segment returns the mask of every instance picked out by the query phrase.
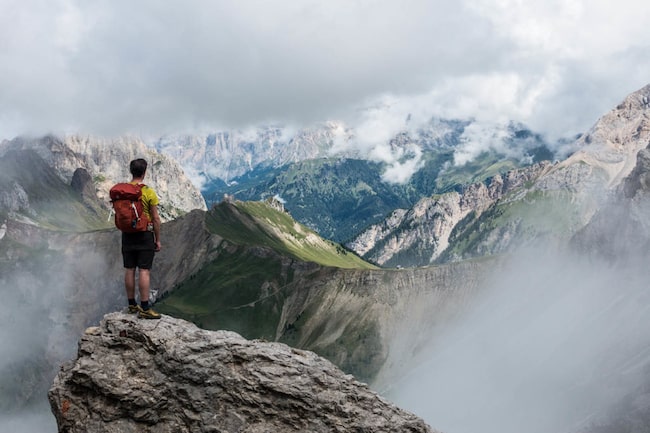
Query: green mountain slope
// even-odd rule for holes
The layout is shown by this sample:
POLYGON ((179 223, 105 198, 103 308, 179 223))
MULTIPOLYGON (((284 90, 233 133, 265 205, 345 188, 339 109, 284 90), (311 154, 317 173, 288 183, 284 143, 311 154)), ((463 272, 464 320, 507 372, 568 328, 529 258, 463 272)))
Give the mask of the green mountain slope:
MULTIPOLYGON (((367 349, 349 347, 342 343, 343 336, 324 343, 319 336, 330 335, 326 329, 312 331, 314 315, 324 307, 324 298, 333 294, 329 289, 322 293, 317 288, 339 279, 334 276, 368 272, 377 268, 337 244, 320 238, 317 234, 296 222, 287 213, 277 209, 267 202, 222 202, 205 214, 205 228, 213 237, 221 239, 210 254, 216 257, 209 260, 196 272, 176 287, 164 294, 156 308, 163 313, 190 320, 207 329, 227 329, 235 331, 248 338, 261 338, 294 343, 300 347, 314 349, 334 360, 339 359, 346 370, 368 379, 380 368, 383 357, 370 354, 367 349), (311 339, 304 339, 301 330, 310 330, 311 339), (288 315, 288 310, 301 309, 297 316, 288 315), (301 326, 293 322, 299 320, 310 324, 301 326)), ((346 320, 336 327, 336 335, 349 328, 366 339, 375 339, 373 353, 380 347, 376 317, 358 318, 349 323, 353 316, 346 315, 346 320)), ((184 218, 174 223, 176 227, 182 226, 184 218)))
POLYGON ((312 230, 298 223, 287 213, 273 207, 268 202, 223 202, 215 206, 207 215, 206 222, 210 231, 233 243, 241 245, 269 247, 279 253, 298 260, 316 263, 320 265, 347 268, 369 269, 374 267, 340 245, 322 238, 312 230))
POLYGON ((295 219, 315 230, 324 237, 339 242, 347 241, 370 225, 380 221, 396 208, 410 208, 420 199, 429 195, 461 188, 465 185, 484 180, 498 173, 504 173, 513 168, 523 166, 520 162, 495 152, 485 152, 470 163, 460 166, 453 165, 453 149, 441 149, 436 152, 429 152, 423 158, 422 167, 404 184, 391 183, 384 180, 382 176, 386 168, 384 164, 359 159, 321 159, 304 161, 274 169, 264 168, 237 179, 227 186, 222 182, 216 181, 206 187, 203 192, 207 202, 216 203, 226 194, 233 195, 240 200, 258 200, 274 196, 280 196, 295 219))

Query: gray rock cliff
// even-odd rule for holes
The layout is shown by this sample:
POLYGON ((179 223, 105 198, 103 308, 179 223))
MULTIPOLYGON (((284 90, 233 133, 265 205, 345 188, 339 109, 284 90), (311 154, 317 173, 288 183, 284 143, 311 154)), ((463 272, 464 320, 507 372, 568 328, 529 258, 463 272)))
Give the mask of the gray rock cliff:
MULTIPOLYGON (((418 265, 507 252, 527 243, 541 240, 558 244, 565 242, 584 227, 611 196, 623 193, 621 185, 637 164, 637 154, 650 143, 650 107, 646 102, 650 96, 650 84, 625 98, 615 109, 601 117, 591 129, 573 144, 578 150, 565 160, 554 164, 546 163, 512 171, 503 176, 496 176, 488 182, 471 185, 460 193, 455 192, 423 199, 412 208, 397 210, 381 223, 370 227, 346 245, 363 257, 384 266, 418 265)), ((633 175, 638 184, 630 183, 623 191, 629 195, 646 180, 633 175)))
POLYGON ((49 392, 50 405, 57 420, 59 432, 158 432, 414 432, 432 432, 431 428, 414 415, 398 408, 328 362, 311 352, 293 349, 283 344, 245 340, 234 332, 201 330, 188 322, 166 316, 159 321, 147 321, 122 313, 112 313, 105 316, 98 327, 88 328, 80 341, 77 359, 63 365, 49 392))
POLYGON ((450 236, 458 224, 471 214, 476 217, 480 215, 496 203, 549 171, 552 165, 546 161, 529 167, 510 171, 502 175, 496 175, 486 183, 480 182, 470 185, 462 192, 452 192, 422 199, 411 209, 397 209, 382 223, 371 226, 346 245, 365 258, 380 265, 389 266, 406 262, 409 265, 427 265, 435 262, 450 244, 450 236))
POLYGON ((299 131, 295 134, 280 127, 261 127, 253 131, 221 131, 206 135, 171 135, 162 137, 151 144, 159 151, 169 155, 179 162, 192 177, 198 179, 202 176, 206 178, 219 178, 226 181, 246 173, 258 165, 279 166, 289 163, 326 156, 338 137, 345 135, 344 127, 340 123, 328 122, 320 126, 299 131))
POLYGON ((146 146, 142 140, 136 137, 128 137, 108 138, 88 136, 69 135, 64 137, 49 136, 35 139, 21 138, 3 142, 0 146, 0 158, 9 150, 32 149, 50 166, 54 169, 63 182, 70 185, 74 178, 75 171, 82 168, 92 180, 96 195, 103 204, 107 214, 110 206, 108 192, 111 186, 117 182, 128 181, 130 177, 128 163, 135 158, 144 158, 149 162, 149 166, 145 183, 155 189, 160 199, 159 211, 163 221, 171 220, 194 209, 206 209, 206 204, 198 188, 194 186, 176 161, 146 146))

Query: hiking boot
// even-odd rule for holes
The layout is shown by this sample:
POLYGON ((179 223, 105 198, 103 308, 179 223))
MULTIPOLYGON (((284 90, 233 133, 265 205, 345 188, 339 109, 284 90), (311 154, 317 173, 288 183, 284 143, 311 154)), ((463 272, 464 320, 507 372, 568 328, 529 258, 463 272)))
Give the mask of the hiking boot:
POLYGON ((146 319, 160 319, 161 315, 153 310, 154 309, 150 308, 146 310, 143 310, 141 308, 138 314, 138 317, 146 319))
POLYGON ((128 308, 128 313, 131 314, 135 314, 140 312, 143 311, 140 305, 129 305, 128 308))

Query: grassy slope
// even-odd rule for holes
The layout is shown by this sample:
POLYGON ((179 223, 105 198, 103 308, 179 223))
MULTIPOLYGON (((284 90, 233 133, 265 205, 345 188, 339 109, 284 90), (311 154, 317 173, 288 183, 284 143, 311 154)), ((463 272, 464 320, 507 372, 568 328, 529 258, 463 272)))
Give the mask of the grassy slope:
MULTIPOLYGON (((288 305, 309 305, 311 309, 320 309, 327 292, 312 293, 314 281, 330 280, 337 267, 355 269, 371 269, 376 268, 334 243, 320 239, 312 231, 298 224, 287 214, 274 209, 262 202, 220 203, 205 215, 208 230, 226 240, 220 244, 218 258, 212 261, 157 303, 157 308, 160 312, 189 320, 206 329, 224 329, 236 331, 247 338, 279 339, 290 344, 296 344, 304 324, 292 324, 290 329, 277 329, 282 326, 281 315, 288 305)), ((342 336, 330 344, 322 344, 312 339, 299 346, 316 352, 333 360, 342 353, 352 354, 356 350, 355 356, 344 356, 340 366, 345 370, 360 377, 369 378, 378 367, 378 329, 374 323, 363 323, 363 329, 352 331, 355 339, 362 338, 373 351, 372 366, 366 356, 366 348, 359 350, 342 336)), ((312 315, 311 310, 301 314, 302 322, 309 321, 312 315)))
POLYGON ((287 213, 279 211, 262 202, 238 202, 234 204, 223 202, 211 209, 207 217, 207 224, 210 231, 236 244, 252 246, 263 246, 271 248, 279 253, 298 260, 317 263, 324 266, 367 269, 376 268, 340 245, 319 237, 315 232, 298 223, 287 213))
POLYGON ((572 196, 569 192, 555 191, 550 192, 530 191, 520 199, 511 201, 507 200, 497 203, 478 217, 473 213, 459 223, 450 236, 450 246, 437 261, 444 262, 450 259, 469 258, 491 253, 490 246, 494 241, 488 239, 500 230, 511 230, 510 236, 515 235, 522 241, 541 238, 570 236, 579 222, 580 214, 572 200, 572 196))
POLYGON ((277 194, 286 199, 286 205, 295 219, 315 229, 325 237, 342 243, 359 234, 363 229, 382 220, 396 208, 409 208, 422 198, 433 194, 460 188, 464 185, 484 180, 498 173, 503 173, 521 164, 493 152, 483 153, 470 163, 462 166, 453 166, 453 153, 450 149, 425 154, 422 167, 407 183, 399 184, 384 181, 383 176, 385 165, 369 161, 350 159, 320 159, 303 161, 274 169, 264 168, 238 179, 230 186, 224 186, 222 182, 216 181, 204 190, 207 201, 220 200, 224 193, 234 194, 236 198, 244 200, 256 200, 277 194))

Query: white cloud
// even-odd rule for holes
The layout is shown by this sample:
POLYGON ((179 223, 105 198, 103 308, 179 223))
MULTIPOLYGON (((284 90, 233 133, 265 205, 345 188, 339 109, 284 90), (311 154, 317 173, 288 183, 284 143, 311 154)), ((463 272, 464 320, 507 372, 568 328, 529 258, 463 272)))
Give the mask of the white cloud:
POLYGON ((454 154, 454 163, 457 165, 463 165, 474 159, 482 153, 491 149, 507 154, 508 150, 505 144, 504 139, 508 137, 508 132, 506 126, 496 127, 493 124, 485 125, 478 123, 473 123, 466 127, 461 138, 461 142, 454 154))
MULTIPOLYGON (((360 108, 390 100, 399 101, 398 120, 406 113, 481 118, 487 116, 524 122, 559 136, 583 131, 629 93, 647 84, 650 61, 647 31, 648 2, 637 0, 606 1, 486 0, 407 0, 400 2, 385 0, 278 1, 214 2, 209 0, 154 2, 55 0, 2 0, 0 19, 0 79, 6 84, 0 97, 0 130, 4 139, 23 132, 41 133, 51 131, 89 132, 101 134, 146 133, 161 134, 198 129, 238 128, 272 122, 302 126, 316 121, 341 120, 354 127, 360 108)), ((394 129, 395 123, 376 124, 376 139, 394 129)))
POLYGON ((410 146, 407 151, 408 155, 403 158, 391 161, 385 170, 382 174, 382 179, 387 182, 394 183, 404 183, 410 180, 411 176, 423 166, 424 162, 421 157, 421 153, 420 149, 414 146, 410 146))
POLYGON ((404 376, 386 395, 396 404, 421 416, 432 426, 443 431, 463 433, 480 431, 502 433, 580 431, 618 406, 647 380, 647 351, 650 335, 642 324, 648 320, 646 267, 628 258, 616 264, 581 257, 554 249, 540 250, 522 251, 512 256, 507 266, 482 281, 478 297, 465 313, 433 330, 429 336, 411 336, 417 340, 420 358, 416 364, 395 366, 404 376), (421 341, 431 341, 428 348, 421 341))

